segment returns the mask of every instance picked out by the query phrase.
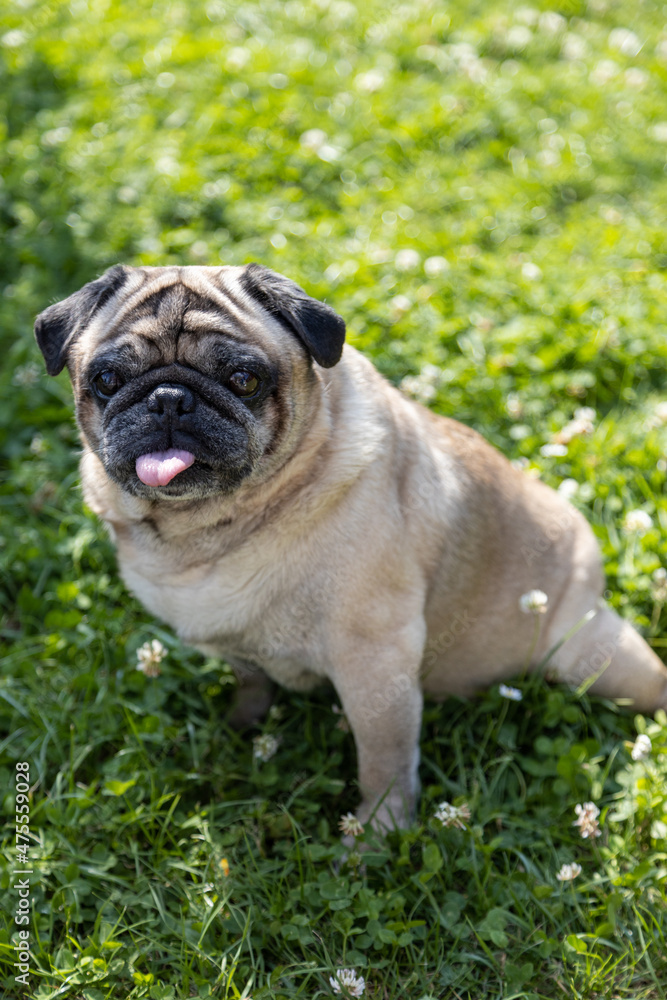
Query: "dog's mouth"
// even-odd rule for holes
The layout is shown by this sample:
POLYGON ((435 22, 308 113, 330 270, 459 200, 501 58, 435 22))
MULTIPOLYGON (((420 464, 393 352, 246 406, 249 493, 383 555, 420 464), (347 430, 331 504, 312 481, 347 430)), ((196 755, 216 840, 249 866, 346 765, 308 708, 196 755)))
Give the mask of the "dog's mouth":
POLYGON ((239 484, 252 470, 252 462, 246 450, 220 459, 208 454, 206 448, 202 454, 184 449, 171 447, 165 450, 144 452, 135 459, 118 464, 110 463, 105 464, 106 472, 126 490, 136 496, 152 501, 192 499, 203 499, 214 494, 227 493, 236 488, 239 484))
POLYGON ((105 406, 99 453, 108 475, 131 494, 153 501, 195 498, 202 499, 213 494, 230 492, 250 473, 262 450, 256 433, 257 415, 229 390, 198 372, 175 365, 149 372, 129 382, 114 394, 105 406))
POLYGON ((163 487, 168 485, 174 478, 194 464, 195 456, 189 451, 173 448, 166 451, 148 453, 139 456, 136 461, 136 475, 143 484, 150 487, 163 487))

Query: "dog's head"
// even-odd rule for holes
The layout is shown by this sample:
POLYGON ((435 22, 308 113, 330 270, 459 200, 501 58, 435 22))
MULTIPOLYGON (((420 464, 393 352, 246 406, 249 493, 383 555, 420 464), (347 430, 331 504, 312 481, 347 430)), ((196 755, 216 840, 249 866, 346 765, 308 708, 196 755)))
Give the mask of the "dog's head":
POLYGON ((261 476, 262 465, 283 446, 316 379, 312 361, 325 368, 335 365, 341 356, 345 334, 344 322, 331 308, 307 295, 298 285, 258 264, 241 267, 114 267, 60 303, 51 306, 38 316, 34 330, 50 375, 56 375, 67 364, 74 388, 78 419, 86 444, 98 455, 108 476, 130 494, 155 500, 202 498, 234 489, 250 476, 261 476))

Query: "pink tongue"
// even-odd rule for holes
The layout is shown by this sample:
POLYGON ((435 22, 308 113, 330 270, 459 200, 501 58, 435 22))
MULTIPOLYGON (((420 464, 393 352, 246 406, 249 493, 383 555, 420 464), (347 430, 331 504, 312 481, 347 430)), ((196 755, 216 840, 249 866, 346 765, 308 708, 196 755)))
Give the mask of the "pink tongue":
POLYGON ((171 449, 165 452, 151 453, 140 456, 136 461, 136 473, 141 482, 152 487, 165 486, 176 476, 194 463, 196 457, 187 451, 171 449))

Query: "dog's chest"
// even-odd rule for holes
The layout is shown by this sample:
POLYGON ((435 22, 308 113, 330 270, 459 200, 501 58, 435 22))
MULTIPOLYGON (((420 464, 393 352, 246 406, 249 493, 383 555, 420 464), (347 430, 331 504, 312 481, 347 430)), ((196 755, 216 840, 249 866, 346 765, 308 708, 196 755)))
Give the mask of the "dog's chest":
MULTIPOLYGON (((249 661, 262 667, 280 684, 301 687, 304 671, 321 673, 318 663, 319 633, 317 612, 308 598, 300 596, 300 585, 285 588, 285 559, 267 559, 265 554, 245 551, 238 555, 233 555, 183 570, 173 566, 156 571, 147 569, 140 559, 123 559, 119 552, 121 573, 129 588, 150 611, 170 624, 183 641, 207 654, 249 661)), ((293 581, 295 574, 287 574, 293 581)))

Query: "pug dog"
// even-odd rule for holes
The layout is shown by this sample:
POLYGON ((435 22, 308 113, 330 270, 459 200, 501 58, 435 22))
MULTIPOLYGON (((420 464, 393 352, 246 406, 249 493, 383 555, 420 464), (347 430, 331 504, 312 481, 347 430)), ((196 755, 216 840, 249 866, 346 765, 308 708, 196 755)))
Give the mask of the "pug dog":
POLYGON ((219 267, 116 267, 40 314, 34 330, 50 376, 69 368, 83 447, 81 471, 85 501, 112 531, 123 580, 149 611, 169 624, 184 642, 230 663, 240 682, 234 722, 245 725, 260 717, 270 704, 272 682, 299 691, 328 680, 336 689, 356 742, 361 803, 356 816, 380 830, 409 824, 417 795, 422 696, 467 695, 548 660, 553 677, 649 711, 667 707, 667 669, 637 632, 602 602, 603 577, 597 543, 585 519, 556 492, 515 468, 477 433, 410 400, 382 377, 368 360, 345 342, 345 323, 329 306, 310 297, 294 282, 258 264, 219 267))

